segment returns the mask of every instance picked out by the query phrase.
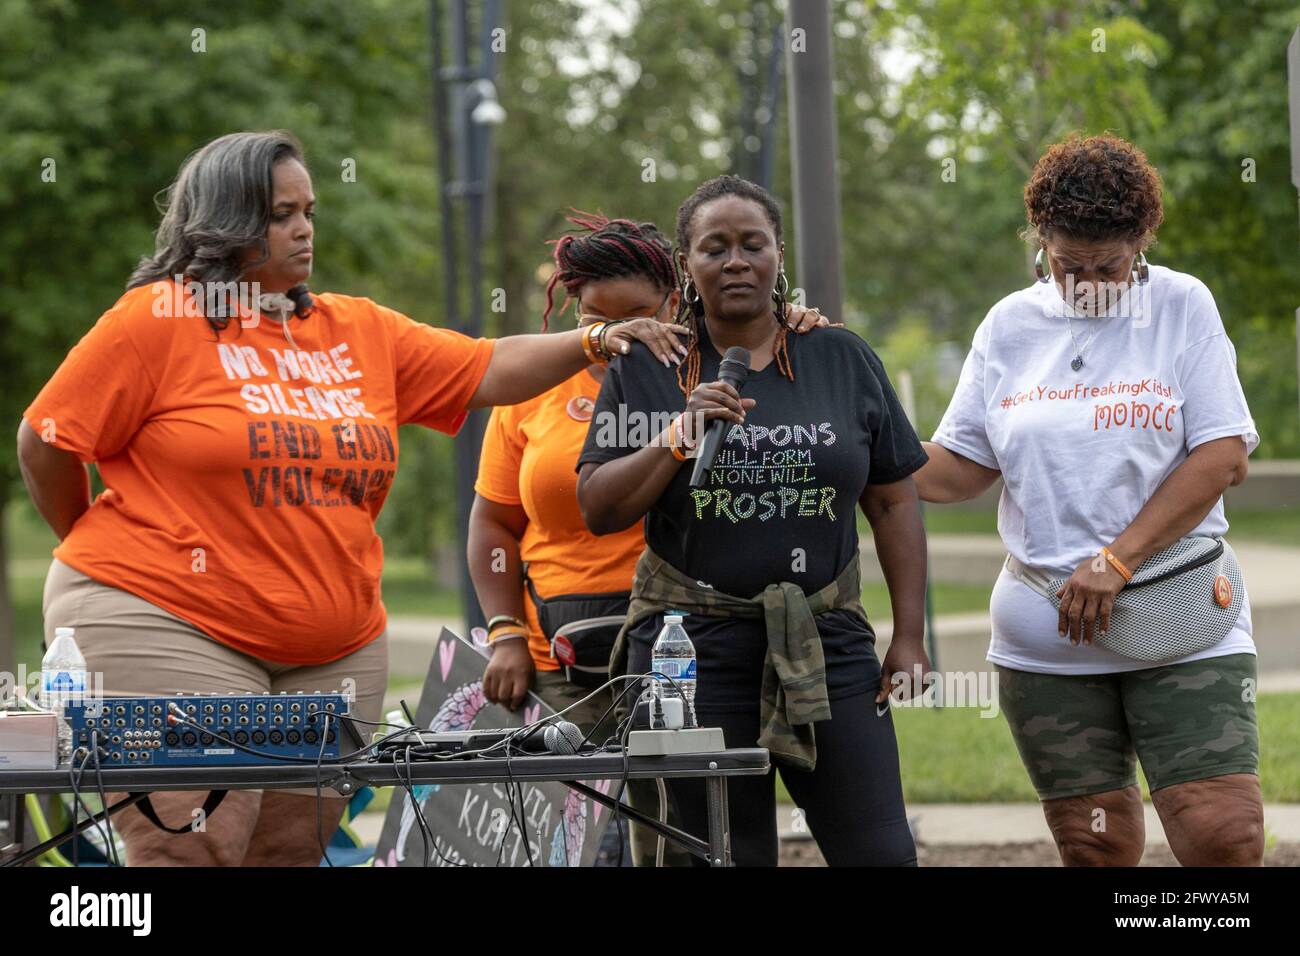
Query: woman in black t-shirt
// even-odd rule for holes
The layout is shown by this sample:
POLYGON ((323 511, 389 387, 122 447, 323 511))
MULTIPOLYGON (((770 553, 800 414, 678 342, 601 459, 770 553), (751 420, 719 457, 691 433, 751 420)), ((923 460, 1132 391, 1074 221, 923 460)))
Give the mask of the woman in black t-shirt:
MULTIPOLYGON (((579 500, 586 523, 597 534, 616 532, 645 517, 647 544, 636 582, 649 594, 653 566, 691 593, 697 610, 684 622, 698 653, 695 711, 700 726, 721 726, 728 747, 767 746, 830 864, 914 864, 915 852, 903 805, 894 732, 872 630, 858 601, 856 507, 860 505, 870 522, 891 595, 895 632, 883 670, 913 677, 930 669, 922 644, 926 546, 911 474, 927 460, 875 353, 854 333, 833 327, 797 340, 785 330, 780 207, 765 189, 728 175, 702 184, 677 212, 677 241, 683 284, 681 321, 691 329, 688 359, 674 371, 640 348, 610 363, 579 464, 579 500), (724 441, 704 487, 691 489, 682 447, 693 448, 711 419, 725 421, 724 441), (751 370, 741 392, 717 379, 721 353, 734 345, 749 350, 751 370)), ((777 859, 774 777, 734 777, 729 786, 733 852, 738 864, 773 865, 777 859)), ((635 601, 626 634, 627 672, 646 674, 666 604, 637 615, 635 601)), ((669 781, 673 799, 688 831, 706 833, 702 782, 669 781)))

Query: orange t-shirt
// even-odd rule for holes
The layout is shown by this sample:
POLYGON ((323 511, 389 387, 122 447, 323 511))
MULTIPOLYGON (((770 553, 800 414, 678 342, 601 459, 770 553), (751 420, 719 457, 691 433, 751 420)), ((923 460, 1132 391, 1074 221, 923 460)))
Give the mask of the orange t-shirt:
MULTIPOLYGON (((542 395, 518 405, 494 408, 485 433, 475 491, 486 499, 502 504, 522 506, 528 519, 520 545, 521 559, 529 564, 529 576, 543 599, 565 594, 630 591, 635 565, 646 543, 641 522, 617 534, 596 537, 585 527, 578 504, 576 463, 588 433, 589 421, 600 386, 586 370, 542 395)), ((538 670, 559 669, 538 621, 537 611, 525 588, 524 599, 530 653, 538 670)))
POLYGON ((187 301, 177 284, 169 282, 128 290, 74 347, 23 416, 44 439, 97 465, 106 486, 53 555, 102 583, 130 592, 194 624, 213 638, 242 652, 282 664, 320 664, 341 658, 378 636, 387 625, 380 584, 383 550, 373 525, 390 488, 398 461, 398 425, 415 422, 454 435, 493 353, 492 342, 423 324, 365 298, 319 293, 310 316, 283 324, 254 314, 243 322, 232 320, 218 338, 204 318, 167 305, 187 301))

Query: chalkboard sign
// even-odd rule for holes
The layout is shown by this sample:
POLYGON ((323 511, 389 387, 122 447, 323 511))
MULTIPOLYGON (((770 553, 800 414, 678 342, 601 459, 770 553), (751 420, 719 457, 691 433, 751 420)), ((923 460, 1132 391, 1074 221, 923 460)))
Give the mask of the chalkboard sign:
MULTIPOLYGON (((412 787, 432 835, 428 866, 529 866, 529 846, 534 866, 588 866, 593 864, 610 811, 558 782, 524 782, 514 784, 418 785, 412 787), (522 828, 511 819, 511 797, 517 787, 522 789, 522 828)), ((418 726, 435 731, 520 727, 555 712, 531 691, 520 710, 512 712, 485 699, 481 681, 486 658, 473 644, 444 627, 439 636, 415 717, 418 726)), ((374 866, 424 866, 424 841, 410 797, 404 788, 395 788, 375 854, 374 866)), ((616 792, 616 780, 588 781, 591 787, 605 793, 616 792)), ((520 818, 519 800, 515 797, 515 820, 520 818)))

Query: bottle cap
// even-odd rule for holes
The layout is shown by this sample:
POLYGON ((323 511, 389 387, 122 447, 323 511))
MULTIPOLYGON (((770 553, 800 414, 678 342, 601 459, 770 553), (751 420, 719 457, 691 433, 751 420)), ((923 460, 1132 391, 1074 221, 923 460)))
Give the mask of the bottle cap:
POLYGON ((681 624, 683 621, 683 615, 679 613, 674 613, 665 615, 664 620, 666 624, 681 624))
POLYGON ((75 630, 73 627, 56 627, 54 631, 55 638, 66 637, 73 638, 75 630))

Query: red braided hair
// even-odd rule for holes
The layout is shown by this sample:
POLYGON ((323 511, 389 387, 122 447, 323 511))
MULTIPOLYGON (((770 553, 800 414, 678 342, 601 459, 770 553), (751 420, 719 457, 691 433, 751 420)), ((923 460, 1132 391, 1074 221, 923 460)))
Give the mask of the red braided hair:
POLYGON ((644 277, 664 291, 677 287, 678 279, 670 244, 652 222, 637 223, 627 219, 610 219, 599 213, 587 213, 574 209, 567 219, 581 230, 550 241, 556 267, 546 287, 547 304, 543 317, 542 330, 546 332, 554 306, 554 291, 557 284, 563 284, 565 295, 559 314, 564 312, 570 300, 576 300, 586 282, 626 276, 644 277))

